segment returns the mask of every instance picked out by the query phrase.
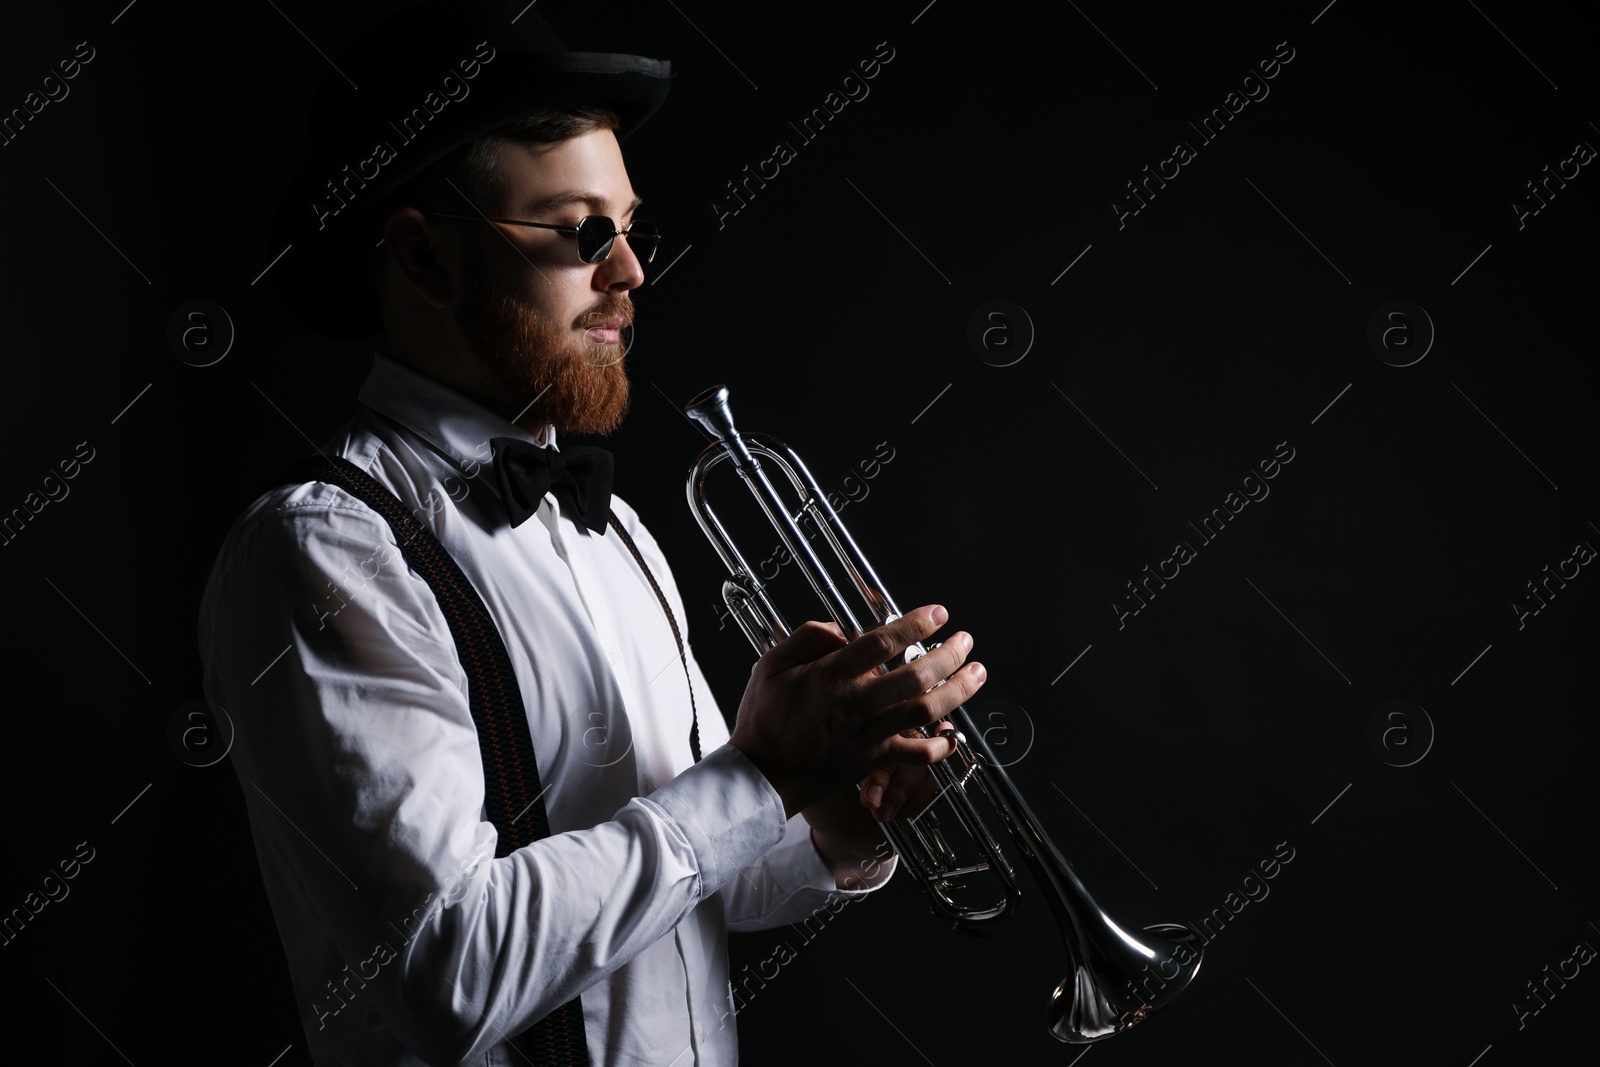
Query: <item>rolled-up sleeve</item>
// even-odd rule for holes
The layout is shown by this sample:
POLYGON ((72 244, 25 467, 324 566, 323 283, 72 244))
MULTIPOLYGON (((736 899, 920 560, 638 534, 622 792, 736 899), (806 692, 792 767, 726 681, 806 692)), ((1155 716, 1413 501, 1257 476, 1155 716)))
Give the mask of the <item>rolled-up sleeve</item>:
MULTIPOLYGON (((246 799, 263 871, 309 1029, 382 1025, 415 1055, 429 1062, 467 1062, 601 980, 669 933, 698 903, 732 883, 760 885, 767 865, 789 863, 792 833, 776 793, 744 755, 725 744, 649 796, 634 798, 599 826, 554 835, 494 859, 496 831, 483 817, 484 780, 477 738, 450 629, 429 587, 405 565, 388 524, 361 503, 325 486, 269 495, 237 524, 212 573, 200 617, 207 695, 235 724, 234 764, 246 799), (305 976, 320 953, 327 957, 326 983, 305 976), (364 1000, 360 1010, 340 1015, 354 987, 364 1000)), ((779 914, 783 890, 775 874, 772 888, 731 891, 740 915, 779 914)))

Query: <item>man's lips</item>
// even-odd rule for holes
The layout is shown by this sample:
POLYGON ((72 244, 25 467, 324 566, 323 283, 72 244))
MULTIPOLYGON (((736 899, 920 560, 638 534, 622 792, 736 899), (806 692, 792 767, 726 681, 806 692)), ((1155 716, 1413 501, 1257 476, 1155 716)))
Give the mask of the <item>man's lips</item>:
POLYGON ((620 330, 627 324, 626 320, 619 318, 607 319, 603 324, 588 327, 585 332, 591 340, 605 344, 616 344, 621 342, 620 330))

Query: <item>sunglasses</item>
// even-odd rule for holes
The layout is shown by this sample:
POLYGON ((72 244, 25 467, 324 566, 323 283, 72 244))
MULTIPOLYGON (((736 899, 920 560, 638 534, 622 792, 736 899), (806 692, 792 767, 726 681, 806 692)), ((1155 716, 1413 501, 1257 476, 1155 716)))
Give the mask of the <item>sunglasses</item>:
POLYGON ((660 242, 660 233, 652 223, 636 220, 626 228, 618 229, 611 218, 604 216, 586 216, 575 226, 456 214, 424 210, 423 213, 432 216, 473 221, 483 221, 553 230, 577 236, 579 256, 583 262, 593 264, 604 262, 610 256, 618 236, 628 237, 630 247, 642 265, 652 263, 660 242))

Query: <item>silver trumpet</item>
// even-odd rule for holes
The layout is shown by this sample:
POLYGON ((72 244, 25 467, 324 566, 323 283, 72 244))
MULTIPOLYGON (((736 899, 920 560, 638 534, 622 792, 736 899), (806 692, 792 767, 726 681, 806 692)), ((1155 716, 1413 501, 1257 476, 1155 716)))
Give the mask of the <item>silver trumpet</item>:
MULTIPOLYGON (((916 819, 885 822, 883 831, 929 896, 934 911, 962 928, 991 922, 1010 912, 1020 895, 1016 872, 975 807, 973 791, 987 801, 1031 872, 1059 926, 1072 968, 1051 992, 1045 1015, 1048 1032, 1063 1042, 1081 1044, 1104 1040, 1138 1025, 1181 993, 1198 972, 1204 948, 1194 931, 1180 924, 1159 924, 1131 933, 1112 920, 1090 895, 1061 852, 1048 837, 962 706, 948 717, 958 733, 955 753, 930 768, 963 829, 983 856, 963 863, 953 852, 934 814, 935 804, 916 819), (964 902, 956 896, 967 889, 964 879, 987 871, 999 881, 999 895, 964 902)), ((699 454, 687 477, 689 506, 730 573, 722 586, 725 604, 758 653, 764 654, 791 632, 763 584, 706 501, 707 475, 721 463, 732 463, 834 620, 849 639, 900 616, 900 612, 799 456, 775 437, 736 431, 725 387, 715 386, 685 405, 685 412, 716 439, 699 454), (817 553, 802 523, 815 527, 871 617, 865 627, 817 553), (791 507, 768 476, 773 468, 783 474, 799 503, 791 507)), ((919 644, 905 651, 905 663, 927 653, 919 644)), ((939 723, 922 731, 932 737, 939 723)))

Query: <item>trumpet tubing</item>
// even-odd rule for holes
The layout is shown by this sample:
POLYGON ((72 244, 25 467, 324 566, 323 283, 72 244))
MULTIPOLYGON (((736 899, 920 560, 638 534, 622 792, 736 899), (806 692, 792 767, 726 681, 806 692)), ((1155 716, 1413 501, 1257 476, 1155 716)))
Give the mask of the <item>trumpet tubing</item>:
MULTIPOLYGON (((1090 895, 961 707, 948 716, 958 732, 955 753, 930 768, 962 829, 982 855, 962 861, 951 848, 931 809, 917 819, 886 822, 882 829, 929 898, 933 911, 962 927, 991 922, 1011 913, 1023 894, 1014 868, 972 797, 982 797, 1021 858, 1059 926, 1071 969, 1051 992, 1046 1009, 1047 1031, 1063 1042, 1079 1044, 1104 1040, 1138 1025, 1181 993, 1198 972, 1204 950, 1197 934, 1180 924, 1160 924, 1130 933, 1114 921, 1090 895), (990 874, 999 888, 973 903, 959 898, 973 875, 990 874)), ((900 611, 798 455, 779 440, 766 435, 742 434, 735 428, 725 387, 716 385, 685 405, 685 412, 714 438, 690 467, 687 490, 690 508, 729 572, 722 589, 726 605, 759 655, 786 637, 790 629, 760 579, 707 502, 707 475, 721 464, 731 463, 830 615, 849 639, 900 616, 900 611), (836 564, 828 568, 801 523, 811 522, 836 564), (801 501, 791 507, 769 475, 769 466, 801 501), (854 592, 847 595, 833 571, 840 569, 854 592)), ((903 655, 907 663, 928 651, 916 644, 903 655)))

